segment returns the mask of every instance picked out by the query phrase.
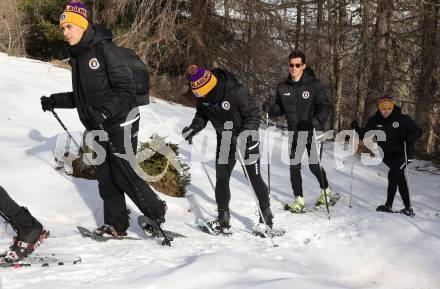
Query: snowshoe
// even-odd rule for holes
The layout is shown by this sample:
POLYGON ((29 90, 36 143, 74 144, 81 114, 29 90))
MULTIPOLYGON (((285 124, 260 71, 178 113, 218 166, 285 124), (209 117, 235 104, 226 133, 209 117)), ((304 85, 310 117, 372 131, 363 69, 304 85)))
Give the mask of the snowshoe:
POLYGON ((209 221, 205 221, 200 219, 196 222, 197 226, 203 231, 210 234, 214 235, 218 235, 221 234, 227 236, 228 236, 232 235, 232 231, 230 229, 230 215, 229 211, 225 210, 219 210, 217 219, 209 221))
POLYGON ((196 225, 204 232, 213 235, 217 236, 218 235, 230 236, 232 235, 232 231, 229 226, 225 226, 221 224, 218 220, 207 221, 201 220, 203 219, 199 219, 196 221, 196 225))
POLYGON ((125 235, 113 236, 111 234, 107 234, 105 233, 102 235, 95 234, 95 233, 86 228, 81 226, 77 226, 77 228, 80 233, 83 237, 87 237, 92 239, 93 240, 97 241, 102 242, 110 240, 141 240, 141 239, 125 235))
POLYGON ((377 211, 379 212, 394 213, 394 212, 391 207, 389 207, 385 205, 381 205, 377 207, 376 210, 377 211))
MULTIPOLYGON (((153 221, 152 219, 146 216, 142 215, 141 214, 138 218, 138 223, 141 228, 147 235, 148 236, 154 238, 164 238, 164 237, 161 231, 153 221)), ((168 238, 172 239, 178 237, 187 237, 179 233, 168 230, 162 229, 162 230, 166 235, 168 238)))
POLYGON ((251 230, 253 235, 258 236, 263 238, 272 237, 277 237, 282 236, 285 234, 285 230, 283 229, 274 229, 270 227, 266 226, 262 223, 258 223, 253 225, 251 230))
POLYGON ((27 257, 32 254, 35 250, 37 248, 43 243, 44 239, 48 238, 49 232, 43 229, 42 229, 37 237, 34 242, 27 243, 21 240, 16 237, 13 238, 13 243, 7 251, 0 255, 0 263, 15 263, 27 257))

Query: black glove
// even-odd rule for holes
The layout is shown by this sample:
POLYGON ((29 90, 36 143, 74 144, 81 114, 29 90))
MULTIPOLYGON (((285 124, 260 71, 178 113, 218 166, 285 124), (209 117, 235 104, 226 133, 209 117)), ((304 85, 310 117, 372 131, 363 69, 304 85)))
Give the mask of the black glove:
POLYGON ((40 98, 41 102, 42 109, 44 112, 50 110, 48 111, 52 111, 55 108, 56 102, 53 96, 49 97, 43 96, 40 98))
POLYGON ((263 111, 269 114, 269 116, 278 116, 279 114, 279 105, 270 101, 267 101, 263 103, 262 108, 263 111))
POLYGON ((358 131, 360 129, 359 122, 358 124, 357 120, 353 120, 351 123, 350 128, 351 126, 351 129, 358 131))
POLYGON ((406 163, 405 162, 404 160, 402 161, 400 167, 398 167, 402 170, 405 169, 406 165, 408 165, 413 162, 413 159, 408 159, 406 163))
POLYGON ((300 131, 309 131, 313 129, 314 127, 313 123, 309 121, 299 121, 297 125, 297 130, 300 131))
POLYGON ((188 141, 189 144, 192 144, 192 139, 196 134, 197 132, 192 128, 187 126, 185 127, 184 127, 182 131, 182 135, 186 141, 188 141))
POLYGON ((91 120, 91 124, 93 127, 94 128, 101 128, 101 127, 103 123, 109 116, 109 114, 105 111, 101 111, 97 110, 92 107, 88 105, 86 107, 89 118, 91 120))
POLYGON ((263 103, 262 106, 262 111, 268 113, 270 113, 272 110, 272 108, 274 104, 268 101, 267 101, 263 103))

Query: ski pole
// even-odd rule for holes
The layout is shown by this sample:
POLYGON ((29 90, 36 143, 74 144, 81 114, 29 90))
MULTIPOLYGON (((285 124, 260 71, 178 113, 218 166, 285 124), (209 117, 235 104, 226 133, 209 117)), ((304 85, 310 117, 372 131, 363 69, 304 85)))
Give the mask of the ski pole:
POLYGON ((85 155, 81 147, 76 141, 73 137, 70 132, 61 120, 55 111, 53 109, 51 110, 50 110, 56 119, 62 127, 74 144, 78 147, 80 155, 81 153, 84 158, 85 158, 92 168, 96 175, 96 168, 88 158, 86 154, 85 155))
MULTIPOLYGON (((313 136, 315 140, 316 149, 317 153, 317 159, 320 173, 321 183, 324 184, 324 180, 322 172, 321 162, 320 161, 320 157, 322 150, 320 150, 319 147, 317 140, 315 127, 314 129, 313 127, 313 136)), ((325 189, 324 190, 324 196, 327 212, 329 220, 330 220, 330 215, 329 206, 325 189)), ((321 148, 322 149, 322 145, 321 148)))
POLYGON ((410 199, 410 194, 411 190, 409 176, 409 170, 408 165, 409 167, 408 160, 407 147, 407 143, 404 139, 404 144, 405 162, 405 171, 407 183, 408 189, 408 196, 410 199))
POLYGON ((440 192, 439 194, 438 200, 437 211, 436 216, 440 216, 440 192))
POLYGON ((407 182, 408 190, 410 193, 410 183, 409 179, 408 162, 407 149, 407 145, 406 141, 404 141, 404 145, 405 161, 405 171, 407 182))
MULTIPOLYGON (((241 164, 244 174, 247 179, 252 192, 252 194, 257 205, 259 212, 260 215, 266 228, 269 229, 269 233, 271 231, 270 227, 267 224, 262 212, 256 193, 252 184, 243 159, 239 146, 236 147, 238 148, 236 148, 238 152, 239 160, 241 164)), ((278 246, 274 241, 270 233, 268 235, 274 247, 278 247, 278 246)))
MULTIPOLYGON (((202 167, 206 175, 207 176, 211 186, 215 194, 215 185, 214 185, 209 173, 207 170, 207 169, 202 159, 201 161, 202 167)), ((202 158, 202 155, 201 154, 195 146, 192 146, 192 147, 201 158, 202 158)), ((189 143, 192 144, 192 143, 193 142, 189 143)))
POLYGON ((266 141, 267 153, 267 157, 268 165, 267 163, 268 169, 268 188, 269 196, 271 191, 270 173, 270 156, 269 135, 269 131, 270 133, 269 126, 269 115, 270 114, 266 113, 266 141))
POLYGON ((350 178, 350 185, 349 202, 349 207, 352 208, 352 199, 353 181, 353 177, 355 161, 355 141, 354 142, 355 134, 355 130, 353 130, 353 135, 351 140, 353 143, 353 158, 351 167, 350 178))

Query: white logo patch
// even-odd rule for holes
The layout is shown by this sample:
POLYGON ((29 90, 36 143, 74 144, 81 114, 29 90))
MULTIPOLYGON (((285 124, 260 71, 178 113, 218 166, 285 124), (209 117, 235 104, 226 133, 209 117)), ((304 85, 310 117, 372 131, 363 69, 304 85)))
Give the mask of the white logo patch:
POLYGON ((222 108, 225 110, 229 110, 230 108, 230 103, 228 101, 224 101, 223 103, 222 101, 222 108))
POLYGON ((397 122, 395 122, 391 125, 395 128, 398 128, 399 127, 399 123, 397 122))
POLYGON ((290 92, 288 93, 284 93, 285 96, 290 96, 290 92))
POLYGON ((308 91, 304 91, 302 94, 302 96, 304 99, 308 99, 310 97, 310 93, 308 91))
POLYGON ((89 67, 93 70, 95 70, 99 68, 100 66, 99 62, 98 62, 97 58, 93 58, 91 59, 90 59, 89 63, 89 67))

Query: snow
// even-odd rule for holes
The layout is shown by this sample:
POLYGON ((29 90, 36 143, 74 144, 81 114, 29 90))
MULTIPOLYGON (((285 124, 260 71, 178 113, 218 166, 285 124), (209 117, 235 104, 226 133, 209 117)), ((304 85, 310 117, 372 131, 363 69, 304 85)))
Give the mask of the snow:
MULTIPOLYGON (((215 180, 213 127, 209 125, 200 135, 194 138, 197 151, 182 140, 179 133, 184 126, 189 124, 194 114, 193 109, 155 99, 151 105, 141 108, 141 123, 140 140, 147 140, 155 131, 180 145, 181 154, 184 160, 191 163, 192 184, 186 198, 176 199, 159 194, 169 206, 165 228, 177 231, 189 237, 174 240, 172 247, 162 247, 155 240, 95 242, 81 237, 75 229, 76 224, 92 228, 103 223, 102 206, 96 181, 74 178, 55 168, 54 154, 58 135, 64 132, 52 115, 41 110, 39 98, 43 95, 71 90, 70 71, 55 67, 47 63, 0 54, 0 183, 20 205, 26 206, 53 234, 39 249, 40 253, 68 253, 82 257, 82 264, 62 267, 9 269, 0 271, 0 288, 166 288, 192 289, 249 288, 400 288, 435 289, 440 288, 439 270, 440 266, 440 217, 436 216, 440 186, 439 172, 427 162, 417 161, 410 166, 411 195, 416 217, 411 218, 398 214, 377 213, 374 208, 386 199, 386 166, 362 166, 357 159, 354 170, 353 207, 349 208, 350 171, 352 158, 345 158, 343 168, 335 166, 335 159, 341 162, 342 154, 333 154, 334 143, 326 143, 322 163, 327 172, 332 189, 342 195, 341 199, 331 211, 330 222, 324 209, 296 216, 281 209, 283 204, 293 200, 288 167, 282 160, 286 152, 287 138, 278 131, 274 131, 271 176, 272 187, 271 202, 275 225, 286 229, 286 235, 275 240, 279 247, 273 247, 270 240, 254 237, 249 232, 252 222, 256 220, 256 206, 241 168, 236 165, 231 180, 231 202, 233 237, 215 237, 198 231, 193 224, 198 217, 210 218, 216 214, 214 193, 200 163, 198 153, 204 140, 207 145, 205 159, 210 176, 215 180)), ((311 206, 319 194, 318 183, 305 165, 302 172, 306 204, 311 206)), ((75 110, 56 110, 60 117, 72 132, 82 132, 83 128, 75 110)), ((146 239, 135 223, 139 212, 129 200, 128 205, 132 211, 128 235, 146 239)), ((0 248, 7 248, 14 233, 9 227, 0 226, 0 248)), ((397 193, 394 204, 395 210, 402 207, 401 199, 397 193)), ((267 180, 267 166, 262 164, 262 176, 267 180)), ((265 132, 260 130, 263 148, 265 132)), ((261 152, 265 161, 266 150, 261 152)))

